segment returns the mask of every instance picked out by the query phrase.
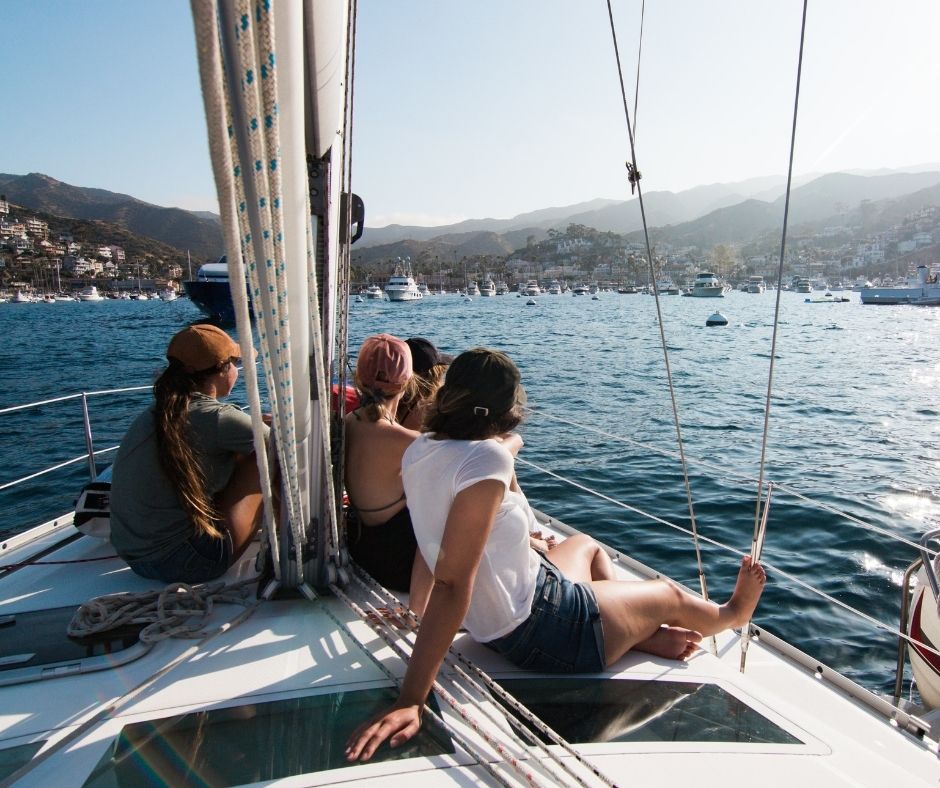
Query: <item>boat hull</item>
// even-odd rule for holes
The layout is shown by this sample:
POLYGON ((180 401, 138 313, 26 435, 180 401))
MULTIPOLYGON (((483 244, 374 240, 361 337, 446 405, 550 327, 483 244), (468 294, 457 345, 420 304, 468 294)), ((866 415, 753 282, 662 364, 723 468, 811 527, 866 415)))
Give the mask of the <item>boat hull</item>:
POLYGON ((902 304, 925 305, 940 305, 940 286, 926 286, 922 287, 883 288, 879 287, 866 288, 859 291, 861 302, 867 304, 897 305, 902 304))
POLYGON ((222 324, 235 324, 235 315, 229 283, 222 281, 210 281, 192 280, 183 282, 184 287, 189 298, 202 312, 215 322, 222 324))

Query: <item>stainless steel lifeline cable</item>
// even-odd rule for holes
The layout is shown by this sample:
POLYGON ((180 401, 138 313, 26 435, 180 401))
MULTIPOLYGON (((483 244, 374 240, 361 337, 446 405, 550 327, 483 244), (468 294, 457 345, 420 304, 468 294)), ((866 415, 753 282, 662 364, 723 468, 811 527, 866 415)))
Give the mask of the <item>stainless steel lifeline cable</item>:
MULTIPOLYGON (((751 548, 751 561, 759 561, 763 546, 770 503, 770 489, 765 503, 762 498, 769 424, 780 310, 784 259, 785 254, 798 114, 808 1, 804 0, 802 12, 801 28, 791 132, 788 168, 780 251, 778 265, 777 284, 768 376, 761 444, 756 506, 751 548)), ((744 672, 749 639, 750 621, 742 628, 741 643, 740 671, 744 672)))
MULTIPOLYGON (((629 140, 631 158, 626 164, 631 188, 636 190, 640 209, 647 255, 656 306, 659 331, 677 439, 680 462, 682 470, 701 592, 702 596, 705 600, 709 599, 706 579, 703 566, 688 470, 688 465, 686 461, 676 394, 674 387, 655 272, 651 245, 640 180, 641 176, 637 166, 634 130, 631 122, 616 31, 611 4, 611 0, 607 0, 607 5, 611 32, 629 140)), ((712 651, 718 651, 715 637, 711 637, 712 651)), ((637 69, 639 74, 639 61, 637 69)))

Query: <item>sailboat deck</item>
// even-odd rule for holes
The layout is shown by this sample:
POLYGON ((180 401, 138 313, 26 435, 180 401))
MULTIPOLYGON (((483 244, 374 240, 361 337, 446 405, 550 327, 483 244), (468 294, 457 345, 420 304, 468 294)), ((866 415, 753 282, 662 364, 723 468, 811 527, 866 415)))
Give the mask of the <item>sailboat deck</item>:
MULTIPOLYGON (((799 782, 873 785, 935 783, 940 773, 935 744, 886 724, 883 719, 756 638, 751 639, 745 674, 739 672, 738 636, 728 633, 718 639, 718 657, 703 650, 684 663, 632 652, 604 674, 607 699, 586 715, 581 701, 570 707, 589 726, 588 741, 571 737, 578 751, 617 783, 654 780, 665 785, 687 783, 687 768, 701 768, 701 752, 711 753, 726 785, 750 784, 760 768, 762 783, 799 782), (641 693, 652 687, 689 687, 689 694, 663 703, 657 693, 642 703, 611 703, 610 689, 641 693), (666 727, 670 734, 646 733, 649 722, 666 727), (768 774, 766 756, 779 758, 779 768, 768 774), (716 697, 701 706, 702 686, 716 697), (710 732, 705 736, 686 735, 689 730, 710 732)), ((154 730, 194 712, 232 716, 247 730, 265 729, 263 709, 344 697, 394 686, 385 671, 399 679, 406 665, 344 601, 330 595, 311 602, 302 598, 261 603, 245 621, 206 641, 129 703, 97 718, 102 711, 192 648, 197 641, 172 639, 158 642, 131 661, 82 674, 74 663, 47 671, 44 678, 10 685, 11 671, 0 671, 0 757, 24 745, 55 741, 84 725, 80 735, 30 772, 24 785, 74 783, 95 771, 124 731, 148 720, 159 720, 154 730)), ((62 565, 28 566, 0 577, 0 617, 76 605, 103 593, 151 591, 161 586, 136 576, 117 558, 73 564, 62 584, 62 565)), ((491 782, 493 778, 460 749, 352 767, 340 765, 342 741, 359 719, 332 717, 334 731, 317 730, 316 719, 291 713, 281 721, 313 740, 328 734, 333 761, 315 775, 318 785, 382 777, 383 783, 491 782)), ((558 701, 566 692, 585 692, 584 704, 601 684, 588 677, 538 677, 515 668, 498 655, 459 634, 453 648, 514 692, 521 686, 552 688, 534 703, 558 701)), ((109 543, 77 534, 69 524, 49 536, 65 543, 39 560, 86 560, 113 554, 109 543)), ((279 774, 287 785, 310 783, 283 763, 272 772, 246 767, 244 783, 279 774)), ((442 713, 459 735, 486 747, 463 719, 439 700, 442 713)), ((212 629, 242 613, 243 607, 226 603, 214 609, 209 624, 212 629)), ((248 555, 225 578, 233 581, 254 575, 254 559, 248 555)), ((36 548, 29 544, 6 548, 3 559, 11 564, 36 548)), ((459 701, 463 709, 491 703, 477 692, 459 701)), ((641 577, 625 560, 615 559, 622 577, 641 577)), ((456 677, 453 667, 444 666, 443 682, 456 677)), ((489 721, 494 731, 506 724, 489 721)), ((520 776, 507 771, 510 782, 520 776)))

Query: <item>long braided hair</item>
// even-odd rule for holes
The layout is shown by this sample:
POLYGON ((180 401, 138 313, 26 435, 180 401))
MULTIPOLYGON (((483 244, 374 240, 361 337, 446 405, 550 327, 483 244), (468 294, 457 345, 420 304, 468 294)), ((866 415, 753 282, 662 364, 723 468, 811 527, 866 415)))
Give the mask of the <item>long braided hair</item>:
POLYGON ((177 491, 181 505, 195 526, 196 532, 218 538, 222 535, 218 525, 219 515, 207 491, 207 480, 193 440, 189 416, 190 402, 200 383, 208 377, 225 369, 229 361, 209 369, 193 373, 186 372, 183 363, 171 358, 167 367, 154 383, 156 439, 159 461, 164 472, 177 491))

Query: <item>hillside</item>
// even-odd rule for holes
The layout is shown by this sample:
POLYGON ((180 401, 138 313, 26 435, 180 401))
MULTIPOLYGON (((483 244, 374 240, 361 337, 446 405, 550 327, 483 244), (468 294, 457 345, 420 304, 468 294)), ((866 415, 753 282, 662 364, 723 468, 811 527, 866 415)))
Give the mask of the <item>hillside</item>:
POLYGON ((126 195, 100 189, 72 186, 38 172, 20 176, 0 173, 0 190, 10 202, 38 212, 73 219, 106 222, 138 236, 145 236, 172 247, 184 254, 189 250, 196 259, 216 257, 221 253, 222 243, 221 228, 216 220, 181 209, 156 206, 126 195))

